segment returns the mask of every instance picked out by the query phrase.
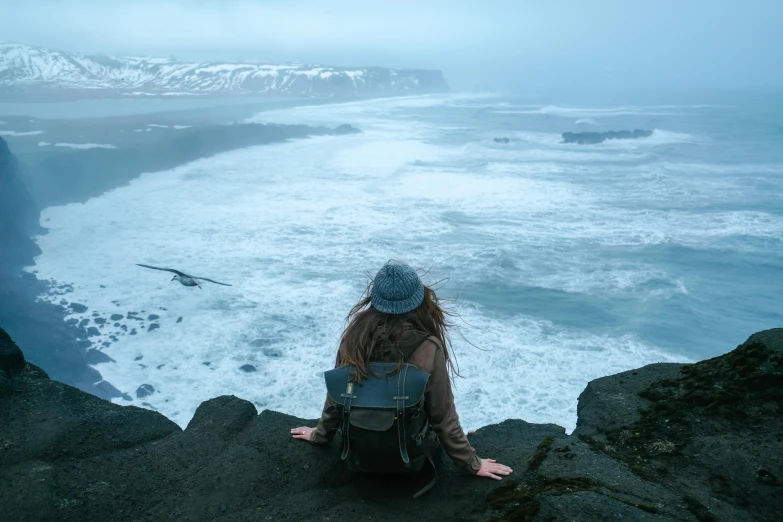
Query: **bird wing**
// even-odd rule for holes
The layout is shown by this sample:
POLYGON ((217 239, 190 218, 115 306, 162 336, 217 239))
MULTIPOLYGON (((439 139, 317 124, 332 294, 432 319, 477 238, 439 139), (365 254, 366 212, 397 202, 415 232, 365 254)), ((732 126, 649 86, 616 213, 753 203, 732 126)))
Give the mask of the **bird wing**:
POLYGON ((155 267, 153 266, 142 264, 137 264, 137 266, 145 267, 147 268, 159 270, 172 272, 180 276, 189 277, 188 275, 180 271, 174 269, 166 268, 155 267))
POLYGON ((213 283, 226 286, 231 286, 233 285, 219 282, 206 278, 194 276, 191 276, 195 279, 212 282, 213 283))

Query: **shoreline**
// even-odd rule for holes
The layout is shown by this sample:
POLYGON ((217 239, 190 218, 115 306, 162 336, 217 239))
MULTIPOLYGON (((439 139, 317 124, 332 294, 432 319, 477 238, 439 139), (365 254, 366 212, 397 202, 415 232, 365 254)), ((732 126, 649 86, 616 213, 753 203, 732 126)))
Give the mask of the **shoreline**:
MULTIPOLYGON (((196 160, 237 149, 323 135, 340 135, 361 132, 347 124, 332 128, 299 125, 251 124, 226 125, 217 122, 249 117, 258 112, 256 104, 114 117, 51 120, 48 135, 74 135, 91 131, 84 139, 94 141, 93 136, 110 136, 129 135, 126 145, 112 149, 92 148, 86 150, 58 149, 33 145, 17 146, 22 139, 7 139, 11 153, 22 164, 24 180, 40 211, 48 207, 83 202, 124 185, 144 173, 165 171, 196 160), (122 132, 146 122, 148 132, 122 132), (101 176, 110 166, 113 176, 101 176), (174 122, 182 123, 183 129, 173 128, 174 122)), ((91 324, 100 314, 92 311, 92 322, 67 317, 71 313, 88 311, 87 304, 70 302, 68 295, 71 291, 69 283, 37 279, 34 258, 30 258, 14 272, 0 275, 0 312, 1 326, 14 338, 33 363, 42 367, 52 378, 108 400, 124 395, 104 379, 93 364, 112 360, 90 339, 98 328, 110 323, 91 324), (52 295, 61 297, 59 304, 47 300, 52 295)), ((24 118, 29 125, 39 125, 44 121, 24 118)), ((43 222, 41 231, 30 235, 31 239, 47 232, 43 222)), ((2 116, 3 121, 22 121, 18 118, 2 116)), ((39 141, 37 134, 23 139, 39 141)))

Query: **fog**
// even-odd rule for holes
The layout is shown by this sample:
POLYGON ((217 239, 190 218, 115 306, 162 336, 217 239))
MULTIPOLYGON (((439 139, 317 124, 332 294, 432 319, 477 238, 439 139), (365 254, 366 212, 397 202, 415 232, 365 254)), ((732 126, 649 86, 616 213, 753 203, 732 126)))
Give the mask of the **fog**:
POLYGON ((406 0, 393 2, 340 1, 279 1, 255 2, 232 0, 221 2, 79 0, 66 2, 0 0, 0 40, 86 53, 173 55, 190 59, 296 61, 358 66, 363 65, 442 69, 453 88, 461 90, 481 85, 501 90, 545 90, 555 88, 705 88, 783 86, 783 36, 783 3, 776 0, 732 0, 650 1, 594 0, 459 2, 437 0, 425 3, 406 0))

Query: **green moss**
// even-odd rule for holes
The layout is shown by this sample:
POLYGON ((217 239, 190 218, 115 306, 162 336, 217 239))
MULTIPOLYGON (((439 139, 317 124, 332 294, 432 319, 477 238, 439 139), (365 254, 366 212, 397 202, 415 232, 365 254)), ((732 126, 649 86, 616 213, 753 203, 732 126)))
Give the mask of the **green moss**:
POLYGON ((540 507, 539 495, 544 494, 555 496, 575 492, 595 489, 595 485, 591 480, 581 477, 570 477, 568 478, 535 480, 533 484, 527 484, 512 480, 494 490, 487 498, 485 502, 488 507, 501 512, 498 516, 491 519, 492 522, 523 522, 531 520, 538 514, 540 507))
POLYGON ((528 464, 528 470, 537 470, 540 466, 548 454, 555 439, 552 437, 547 437, 538 446, 534 455, 531 459, 528 464))
POLYGON ((587 444, 590 449, 597 452, 604 450, 604 446, 598 442, 593 438, 589 436, 583 435, 578 435, 579 440, 587 444))

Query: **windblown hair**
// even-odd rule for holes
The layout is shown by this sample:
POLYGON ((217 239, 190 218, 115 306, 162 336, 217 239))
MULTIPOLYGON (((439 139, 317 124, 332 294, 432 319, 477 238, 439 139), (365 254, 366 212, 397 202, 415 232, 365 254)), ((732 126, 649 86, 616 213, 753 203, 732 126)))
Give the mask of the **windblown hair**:
POLYGON ((372 306, 370 295, 373 282, 369 283, 363 297, 351 310, 346 318, 346 326, 341 339, 344 349, 338 362, 339 366, 353 366, 356 370, 354 378, 358 384, 369 375, 369 363, 373 361, 397 362, 399 370, 412 349, 427 337, 434 336, 439 340, 444 352, 449 373, 453 376, 458 374, 453 362, 451 343, 447 330, 453 325, 447 320, 452 314, 443 308, 433 289, 425 286, 424 300, 417 308, 405 314, 388 314, 379 311, 372 306))

